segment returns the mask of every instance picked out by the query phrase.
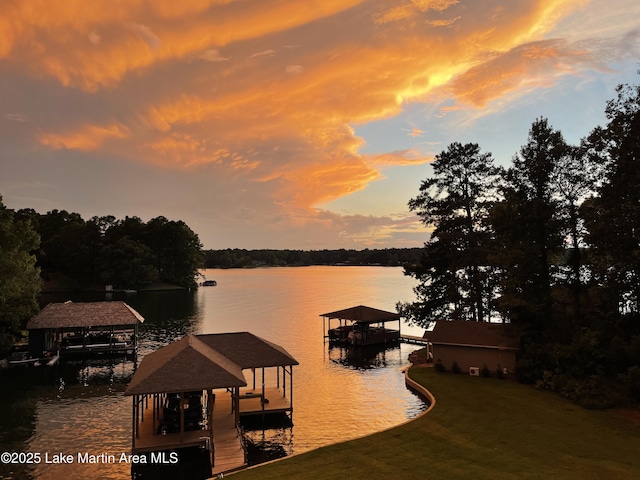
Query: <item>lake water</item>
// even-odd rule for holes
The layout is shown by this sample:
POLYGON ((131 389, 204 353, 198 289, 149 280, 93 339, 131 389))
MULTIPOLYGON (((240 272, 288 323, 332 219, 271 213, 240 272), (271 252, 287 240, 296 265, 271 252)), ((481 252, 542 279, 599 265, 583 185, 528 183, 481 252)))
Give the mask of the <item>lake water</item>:
MULTIPOLYGON (((124 299, 144 316, 138 361, 147 353, 191 333, 216 333, 248 331, 283 347, 301 363, 294 368, 294 400, 293 427, 249 432, 251 440, 272 456, 290 455, 390 428, 415 416, 426 408, 422 400, 406 388, 401 371, 410 353, 418 347, 403 344, 398 347, 360 350, 331 347, 324 343, 321 314, 361 304, 394 312, 397 301, 413 301, 415 280, 403 275, 401 268, 387 267, 313 267, 202 271, 206 278, 217 280, 218 286, 201 288, 195 291, 151 292, 129 296, 124 299)), ((115 359, 69 362, 54 368, 11 369, 0 373, 2 389, 0 428, 0 450, 47 454, 68 453, 76 457, 80 453, 116 455, 129 452, 131 444, 131 399, 122 395, 134 371, 133 362, 115 359)), ((130 479, 130 466, 126 464, 46 464, 42 462, 31 466, 0 465, 0 479, 11 478, 59 479, 67 476, 79 479, 130 479)), ((403 333, 422 335, 422 330, 403 325, 403 333)), ((62 301, 70 299, 51 296, 43 301, 62 301)), ((74 301, 101 300, 105 298, 78 298, 74 301)))

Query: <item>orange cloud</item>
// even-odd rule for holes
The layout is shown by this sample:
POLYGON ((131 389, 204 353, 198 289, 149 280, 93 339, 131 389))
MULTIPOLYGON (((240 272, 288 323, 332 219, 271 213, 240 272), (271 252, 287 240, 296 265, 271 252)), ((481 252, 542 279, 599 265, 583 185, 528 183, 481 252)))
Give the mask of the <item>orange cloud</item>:
POLYGON ((73 149, 86 151, 93 150, 103 145, 107 140, 116 139, 122 140, 128 137, 130 133, 129 129, 124 125, 117 123, 112 123, 106 126, 94 125, 86 125, 73 132, 66 134, 61 134, 45 133, 40 136, 40 143, 55 149, 73 149))
POLYGON ((390 152, 382 154, 365 156, 365 158, 368 164, 376 166, 377 168, 393 166, 399 166, 418 165, 429 162, 434 159, 430 156, 426 156, 419 151, 410 149, 396 152, 390 152))
POLYGON ((481 108, 486 106, 488 102, 509 92, 528 86, 534 85, 539 87, 552 86, 552 77, 558 73, 564 74, 576 71, 576 67, 582 64, 589 64, 593 63, 588 52, 571 48, 564 40, 547 40, 520 45, 502 54, 497 54, 490 60, 468 70, 454 79, 448 88, 459 101, 481 108))
MULTIPOLYGON (((542 0, 494 2, 490 5, 461 0, 416 0, 403 3, 326 0, 277 2, 214 0, 92 2, 90 8, 85 0, 42 3, 26 0, 0 8, 0 27, 11 17, 10 28, 0 30, 0 56, 6 64, 34 78, 47 77, 67 87, 65 93, 78 91, 79 104, 90 98, 107 111, 74 128, 78 121, 61 122, 39 136, 40 143, 54 149, 100 150, 152 164, 181 169, 213 169, 221 179, 238 179, 258 185, 276 203, 306 209, 359 190, 381 176, 381 169, 390 166, 413 165, 431 160, 419 151, 382 152, 379 156, 360 154, 364 142, 350 126, 390 118, 400 113, 408 103, 425 101, 443 90, 461 102, 480 108, 492 99, 521 87, 543 66, 546 72, 557 71, 587 57, 563 44, 540 40, 541 35, 579 1, 542 0), (117 117, 121 123, 102 120, 117 117)), ((423 131, 414 128, 408 135, 419 137, 423 131)))
POLYGON ((201 55, 234 42, 249 40, 291 29, 353 7, 362 0, 310 0, 306 2, 287 0, 278 3, 206 0, 161 0, 150 2, 142 0, 120 1, 98 0, 88 3, 83 0, 65 0, 42 2, 35 0, 25 0, 0 7, 0 43, 0 56, 19 63, 26 63, 34 73, 44 73, 55 78, 64 85, 78 87, 88 91, 95 91, 102 87, 113 87, 128 73, 149 67, 160 62, 196 55, 201 55))
POLYGON ((412 0, 401 5, 392 7, 377 16, 376 22, 381 24, 403 20, 410 18, 419 13, 423 13, 432 10, 441 12, 458 3, 459 3, 459 0, 412 0))

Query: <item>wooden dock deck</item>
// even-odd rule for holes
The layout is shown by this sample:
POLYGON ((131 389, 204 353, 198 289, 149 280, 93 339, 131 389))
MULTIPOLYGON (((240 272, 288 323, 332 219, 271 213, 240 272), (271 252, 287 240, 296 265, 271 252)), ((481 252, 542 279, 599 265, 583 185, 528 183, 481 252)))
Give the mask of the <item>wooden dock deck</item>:
MULTIPOLYGON (((144 420, 139 423, 139 437, 135 439, 135 443, 131 453, 139 453, 166 450, 195 446, 205 446, 213 440, 211 430, 198 430, 188 431, 181 433, 169 433, 165 435, 155 434, 153 423, 153 408, 150 401, 144 411, 144 420)), ((158 424, 156 421, 156 429, 158 424)))
MULTIPOLYGON (((232 411, 232 401, 230 393, 217 391, 213 412, 213 476, 241 469, 247 466, 246 452, 242 435, 235 426, 235 415, 232 411)), ((240 389, 240 416, 248 416, 286 412, 292 412, 290 399, 284 396, 281 388, 265 388, 264 398, 269 402, 262 404, 262 389, 240 389)))
POLYGON ((212 474, 214 476, 243 468, 247 465, 244 441, 239 430, 235 427, 235 415, 231 410, 231 399, 230 394, 225 395, 217 394, 213 412, 212 422, 213 426, 213 461, 212 474), (228 405, 224 400, 224 396, 228 397, 228 405))
POLYGON ((421 345, 428 345, 428 340, 422 337, 409 335, 402 334, 401 337, 401 342, 414 344, 421 345))
MULTIPOLYGON (((246 452, 242 435, 235 425, 235 414, 231 408, 231 393, 217 391, 211 418, 212 431, 208 429, 189 431, 182 433, 171 433, 164 435, 154 434, 153 416, 153 410, 151 402, 144 411, 144 420, 139 423, 139 437, 135 439, 135 445, 131 453, 139 453, 168 450, 194 446, 211 447, 212 476, 230 472, 247 467, 246 452)), ((265 390, 265 397, 270 401, 265 406, 265 413, 270 413, 290 410, 290 404, 287 398, 283 398, 281 389, 271 388, 265 390)), ((263 413, 260 399, 262 395, 256 394, 254 399, 252 394, 240 401, 241 415, 255 415, 263 413)), ((248 392, 242 393, 245 397, 248 392)))
MULTIPOLYGON (((264 410, 262 403, 262 391, 258 388, 254 390, 250 389, 241 389, 240 394, 240 416, 256 415, 286 412, 292 411, 291 403, 289 398, 283 396, 282 388, 272 387, 274 388, 266 388, 264 397, 267 401, 264 405, 264 410)), ((216 392, 216 397, 214 411, 214 415, 221 410, 226 413, 231 413, 231 398, 230 394, 216 392)))

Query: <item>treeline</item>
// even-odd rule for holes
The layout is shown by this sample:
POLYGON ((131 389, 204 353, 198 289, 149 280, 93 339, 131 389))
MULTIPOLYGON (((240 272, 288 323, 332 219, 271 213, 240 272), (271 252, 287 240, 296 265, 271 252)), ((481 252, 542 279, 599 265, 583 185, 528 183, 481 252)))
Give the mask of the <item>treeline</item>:
POLYGON ((36 264, 40 269, 44 282, 61 282, 64 288, 83 289, 108 284, 118 288, 139 288, 155 282, 165 282, 185 287, 196 286, 198 271, 203 262, 202 246, 197 235, 182 221, 169 220, 161 216, 145 222, 134 216, 119 220, 112 216, 93 217, 86 221, 77 213, 70 213, 64 210, 53 210, 45 214, 40 214, 31 209, 23 209, 15 212, 16 219, 30 224, 40 237, 39 245, 33 252, 37 260, 36 264))
POLYGON ((28 222, 17 219, 13 210, 7 209, 4 205, 0 194, 0 359, 8 354, 24 326, 24 322, 39 310, 37 299, 40 293, 41 282, 34 255, 30 253, 39 246, 39 237, 28 222))
POLYGON ((369 265, 398 266, 415 263, 419 260, 422 248, 392 249, 381 249, 349 250, 345 249, 331 250, 314 250, 310 251, 296 250, 251 250, 239 249, 209 250, 205 251, 205 268, 240 268, 262 266, 295 266, 318 265, 369 265))
POLYGON ((483 153, 478 144, 453 143, 433 161, 433 176, 421 183, 419 195, 408 204, 433 231, 419 261, 405 270, 419 281, 416 303, 398 305, 399 310, 416 324, 425 326, 432 320, 507 321, 520 326, 523 332, 519 374, 520 380, 553 390, 586 406, 600 407, 640 400, 640 86, 622 85, 606 107, 607 125, 595 129, 577 145, 567 145, 561 133, 541 117, 532 124, 527 140, 506 169, 495 166, 491 153, 483 153))

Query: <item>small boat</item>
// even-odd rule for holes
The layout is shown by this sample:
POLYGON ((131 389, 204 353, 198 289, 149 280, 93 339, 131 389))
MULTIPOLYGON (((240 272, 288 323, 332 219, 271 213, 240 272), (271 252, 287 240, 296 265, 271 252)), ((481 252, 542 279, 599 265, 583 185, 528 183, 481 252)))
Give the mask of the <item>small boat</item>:
POLYGON ((217 281, 215 280, 206 280, 201 284, 204 286, 217 286, 217 281))
POLYGON ((46 364, 48 366, 54 366, 59 362, 60 358, 60 356, 59 355, 55 355, 53 356, 48 358, 48 360, 46 364))
POLYGON ((26 352, 16 352, 9 358, 8 362, 10 366, 14 366, 33 365, 37 363, 40 359, 39 357, 33 357, 29 356, 26 352))
POLYGON ((34 365, 35 367, 44 366, 54 366, 58 363, 60 359, 60 355, 59 354, 55 354, 52 352, 48 352, 46 355, 36 361, 34 365))

